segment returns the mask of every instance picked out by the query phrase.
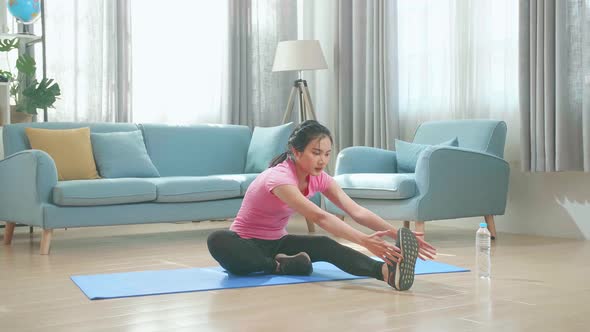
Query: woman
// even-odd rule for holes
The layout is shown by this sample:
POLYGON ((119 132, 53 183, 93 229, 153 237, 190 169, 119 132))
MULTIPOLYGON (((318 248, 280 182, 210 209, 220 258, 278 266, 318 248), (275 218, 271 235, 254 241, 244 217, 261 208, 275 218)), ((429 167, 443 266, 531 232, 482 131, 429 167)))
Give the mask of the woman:
POLYGON ((355 203, 324 170, 329 161, 333 141, 329 130, 315 120, 308 120, 296 127, 289 138, 287 151, 274 159, 269 168, 260 174, 248 188, 239 212, 229 230, 217 230, 208 237, 208 247, 212 256, 230 273, 241 275, 258 272, 281 274, 308 275, 312 272, 312 261, 326 261, 353 275, 373 277, 386 282, 397 290, 407 290, 412 286, 414 278, 414 267, 417 258, 432 259, 436 250, 405 227, 398 231, 380 217, 355 203), (295 211, 333 235, 361 245, 387 263, 380 262, 324 236, 288 235, 285 228, 290 217, 295 211), (335 216, 321 209, 309 200, 316 192, 320 192, 349 215, 358 223, 375 231, 372 235, 367 235, 353 228, 335 216), (384 240, 385 235, 397 240, 397 247, 384 240))

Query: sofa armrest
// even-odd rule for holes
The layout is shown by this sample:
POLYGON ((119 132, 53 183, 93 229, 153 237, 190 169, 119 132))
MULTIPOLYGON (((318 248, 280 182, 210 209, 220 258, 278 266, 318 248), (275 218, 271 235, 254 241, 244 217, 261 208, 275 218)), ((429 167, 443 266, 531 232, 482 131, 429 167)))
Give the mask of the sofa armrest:
POLYGON ((510 169, 508 163, 504 160, 495 156, 477 151, 462 148, 452 147, 431 146, 424 150, 418 160, 415 173, 416 181, 420 197, 418 205, 418 216, 419 220, 447 219, 487 215, 500 215, 504 213, 506 204, 510 169))
POLYGON ((53 188, 57 183, 57 170, 53 159, 45 152, 38 150, 26 150, 11 155, 0 161, 0 220, 6 221, 17 222, 29 225, 42 226, 42 204, 51 202, 51 193, 53 188))
POLYGON ((342 150, 338 155, 336 163, 335 175, 358 173, 397 173, 397 161, 396 152, 377 148, 356 146, 358 147, 349 147, 342 150))

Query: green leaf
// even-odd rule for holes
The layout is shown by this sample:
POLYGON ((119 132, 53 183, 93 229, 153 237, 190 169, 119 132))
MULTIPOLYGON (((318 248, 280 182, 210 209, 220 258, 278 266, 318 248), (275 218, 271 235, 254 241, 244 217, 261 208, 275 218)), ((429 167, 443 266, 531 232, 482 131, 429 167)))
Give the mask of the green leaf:
POLYGON ((0 82, 8 82, 12 81, 13 77, 12 73, 8 71, 5 71, 0 69, 0 82))
POLYGON ((17 111, 24 112, 31 114, 37 114, 37 109, 52 108, 58 96, 60 96, 60 89, 58 84, 52 79, 43 78, 40 82, 34 81, 22 91, 23 98, 17 107, 17 111))
POLYGON ((17 69, 21 72, 27 75, 32 75, 35 73, 36 69, 36 64, 35 60, 31 56, 27 54, 23 54, 17 59, 16 64, 17 69))
POLYGON ((6 39, 0 40, 0 51, 3 52, 7 52, 13 49, 17 49, 19 44, 19 40, 16 38, 12 38, 14 39, 6 39))
POLYGON ((10 88, 10 95, 14 97, 15 99, 15 101, 18 97, 17 95, 19 92, 20 85, 17 80, 16 83, 13 83, 10 88))

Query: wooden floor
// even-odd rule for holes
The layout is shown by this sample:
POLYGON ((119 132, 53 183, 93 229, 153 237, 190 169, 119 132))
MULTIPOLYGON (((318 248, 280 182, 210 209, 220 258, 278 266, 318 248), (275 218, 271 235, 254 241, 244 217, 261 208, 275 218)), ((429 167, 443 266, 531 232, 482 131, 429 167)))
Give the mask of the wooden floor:
MULTIPOLYGON (((192 223, 126 226, 60 230, 54 232, 51 255, 41 257, 38 252, 40 233, 37 229, 31 238, 26 227, 17 227, 12 246, 0 246, 0 331, 240 331, 542 331, 587 331, 590 324, 590 245, 588 241, 581 241, 500 234, 492 249, 493 259, 493 279, 489 283, 476 279, 473 273, 463 273, 417 276, 413 288, 406 292, 397 292, 382 282, 374 280, 344 281, 225 290, 91 301, 69 279, 70 275, 212 266, 216 264, 206 251, 206 237, 214 229, 228 228, 229 222, 192 223)), ((474 266, 474 237, 477 224, 471 232, 427 223, 428 240, 439 249, 439 261, 470 268, 474 266)), ((290 223, 289 232, 302 234, 306 232, 305 222, 298 218, 290 223)))

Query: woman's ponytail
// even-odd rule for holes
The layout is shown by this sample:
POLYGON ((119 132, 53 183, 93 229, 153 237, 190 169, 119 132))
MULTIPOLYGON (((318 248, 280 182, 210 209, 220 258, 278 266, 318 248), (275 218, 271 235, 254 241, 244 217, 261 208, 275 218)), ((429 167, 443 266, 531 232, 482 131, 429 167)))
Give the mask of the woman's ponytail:
POLYGON ((274 158, 273 159, 270 163, 269 168, 275 167, 277 165, 281 163, 287 159, 288 157, 288 152, 286 151, 282 153, 274 158))

